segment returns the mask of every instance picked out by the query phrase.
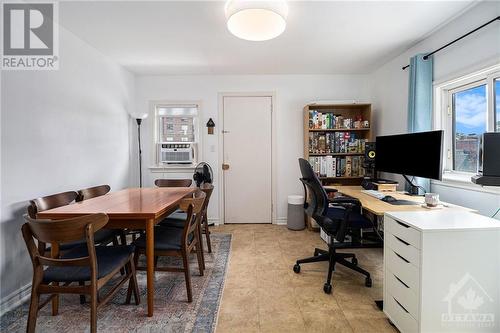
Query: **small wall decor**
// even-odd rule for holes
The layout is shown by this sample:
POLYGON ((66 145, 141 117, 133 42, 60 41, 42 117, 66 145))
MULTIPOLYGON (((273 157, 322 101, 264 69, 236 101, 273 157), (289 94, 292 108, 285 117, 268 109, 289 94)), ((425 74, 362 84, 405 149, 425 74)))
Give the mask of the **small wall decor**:
POLYGON ((210 135, 214 134, 214 130, 215 124, 211 117, 206 124, 206 125, 208 129, 208 134, 210 135))

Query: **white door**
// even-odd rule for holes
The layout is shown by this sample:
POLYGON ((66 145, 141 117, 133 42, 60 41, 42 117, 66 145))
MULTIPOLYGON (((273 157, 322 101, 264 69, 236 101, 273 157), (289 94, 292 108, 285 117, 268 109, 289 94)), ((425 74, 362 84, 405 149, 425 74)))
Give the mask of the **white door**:
POLYGON ((271 157, 272 137, 272 97, 254 97, 224 96, 223 101, 223 146, 224 166, 228 169, 224 171, 224 223, 272 223, 272 161, 271 157))

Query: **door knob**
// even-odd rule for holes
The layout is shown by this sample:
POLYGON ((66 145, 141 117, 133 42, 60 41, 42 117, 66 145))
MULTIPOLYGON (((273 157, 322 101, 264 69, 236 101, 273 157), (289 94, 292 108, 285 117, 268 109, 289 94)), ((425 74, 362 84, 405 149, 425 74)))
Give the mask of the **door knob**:
POLYGON ((229 168, 229 164, 223 163, 222 166, 222 170, 228 170, 229 168))

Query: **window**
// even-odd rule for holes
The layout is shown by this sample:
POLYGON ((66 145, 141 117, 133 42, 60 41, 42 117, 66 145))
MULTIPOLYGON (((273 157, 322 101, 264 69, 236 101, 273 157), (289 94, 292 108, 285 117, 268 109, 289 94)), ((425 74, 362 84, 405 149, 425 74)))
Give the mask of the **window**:
POLYGON ((471 174, 477 173, 480 136, 486 132, 500 131, 500 64, 492 67, 452 81, 436 86, 436 106, 435 129, 445 129, 445 154, 443 179, 448 177, 459 180, 470 181, 471 174))
POLYGON ((165 103, 155 104, 155 130, 156 162, 159 165, 181 165, 190 166, 196 163, 197 151, 200 139, 199 130, 199 104, 178 104, 174 105, 165 103))
POLYGON ((480 136, 486 131, 487 113, 487 106, 486 85, 482 84, 481 85, 464 88, 459 88, 458 90, 451 93, 452 103, 453 129, 453 170, 457 171, 475 173, 477 169, 479 140, 480 136))

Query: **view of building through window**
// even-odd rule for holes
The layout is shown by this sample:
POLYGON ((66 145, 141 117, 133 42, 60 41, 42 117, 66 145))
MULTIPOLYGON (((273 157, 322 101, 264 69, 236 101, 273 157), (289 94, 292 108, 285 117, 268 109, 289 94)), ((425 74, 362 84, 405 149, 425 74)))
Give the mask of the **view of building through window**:
POLYGON ((486 131, 487 111, 487 98, 486 85, 481 85, 453 93, 454 142, 454 170, 464 172, 477 173, 478 160, 479 138, 486 131))

